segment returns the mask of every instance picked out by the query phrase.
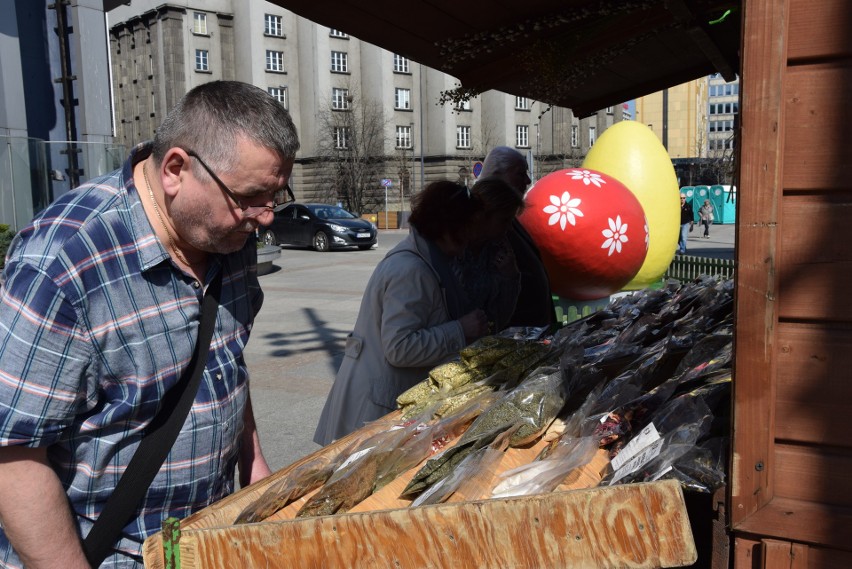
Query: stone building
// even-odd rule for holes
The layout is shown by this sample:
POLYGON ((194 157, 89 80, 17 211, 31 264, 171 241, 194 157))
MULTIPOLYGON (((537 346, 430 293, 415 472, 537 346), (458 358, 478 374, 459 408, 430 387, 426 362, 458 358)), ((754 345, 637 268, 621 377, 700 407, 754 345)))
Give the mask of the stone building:
POLYGON ((512 145, 527 156, 534 179, 556 169, 579 164, 594 140, 612 123, 622 119, 622 106, 611 107, 586 118, 575 117, 570 110, 491 90, 461 104, 439 104, 442 94, 459 86, 454 78, 336 30, 313 23, 275 5, 259 0, 240 1, 218 0, 169 2, 134 0, 109 12, 109 34, 113 77, 117 139, 128 147, 151 137, 164 115, 189 88, 216 79, 235 79, 262 87, 290 110, 303 142, 291 183, 298 200, 330 199, 326 190, 337 159, 345 155, 354 135, 350 127, 326 127, 328 117, 358 107, 370 110, 367 122, 381 125, 381 146, 376 151, 375 191, 380 192, 379 180, 391 179, 393 208, 404 209, 408 196, 432 180, 449 178, 472 184, 478 163, 493 146, 512 145))

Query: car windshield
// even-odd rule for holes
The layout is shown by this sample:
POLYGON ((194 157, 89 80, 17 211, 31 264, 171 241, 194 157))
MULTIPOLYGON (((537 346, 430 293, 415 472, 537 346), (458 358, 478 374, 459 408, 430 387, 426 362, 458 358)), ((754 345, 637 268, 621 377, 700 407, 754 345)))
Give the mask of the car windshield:
POLYGON ((351 219, 356 217, 356 216, 344 209, 336 206, 312 206, 311 209, 316 217, 323 219, 351 219))

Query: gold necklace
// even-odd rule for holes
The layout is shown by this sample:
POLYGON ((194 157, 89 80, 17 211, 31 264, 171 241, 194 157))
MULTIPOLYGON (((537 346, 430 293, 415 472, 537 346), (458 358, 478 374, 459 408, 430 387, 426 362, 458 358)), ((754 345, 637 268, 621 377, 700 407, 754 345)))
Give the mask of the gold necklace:
POLYGON ((192 265, 179 250, 173 237, 166 225, 160 213, 158 205, 148 179, 146 166, 147 164, 147 159, 143 166, 143 176, 155 213, 167 235, 171 247, 178 259, 188 267, 192 267, 192 265))

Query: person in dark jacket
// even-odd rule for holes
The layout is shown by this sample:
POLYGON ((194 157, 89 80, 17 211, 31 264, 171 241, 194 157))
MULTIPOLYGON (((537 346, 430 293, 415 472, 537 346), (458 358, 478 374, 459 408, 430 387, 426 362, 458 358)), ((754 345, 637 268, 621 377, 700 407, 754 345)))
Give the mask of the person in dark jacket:
POLYGON ((680 200, 680 231, 677 249, 678 253, 685 254, 687 250, 688 233, 692 230, 694 221, 693 217, 692 206, 687 200, 686 196, 681 193, 680 200))
MULTIPOLYGON (((516 218, 513 222, 507 236, 513 251, 520 275, 520 290, 515 309, 508 323, 509 326, 528 326, 545 327, 556 323, 556 314, 548 275, 544 266, 538 249, 532 238, 516 218)), ((511 147, 500 146, 491 150, 485 158, 480 178, 500 177, 523 196, 531 181, 527 173, 527 163, 524 155, 511 147)))

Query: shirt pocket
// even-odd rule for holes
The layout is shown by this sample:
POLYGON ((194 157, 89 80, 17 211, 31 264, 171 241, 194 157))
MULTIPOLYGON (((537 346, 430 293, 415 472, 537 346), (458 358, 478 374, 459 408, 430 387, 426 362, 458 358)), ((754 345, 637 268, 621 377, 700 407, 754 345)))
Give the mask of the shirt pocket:
POLYGON ((363 339, 350 333, 347 337, 345 343, 344 356, 354 359, 358 359, 363 348, 363 339))

